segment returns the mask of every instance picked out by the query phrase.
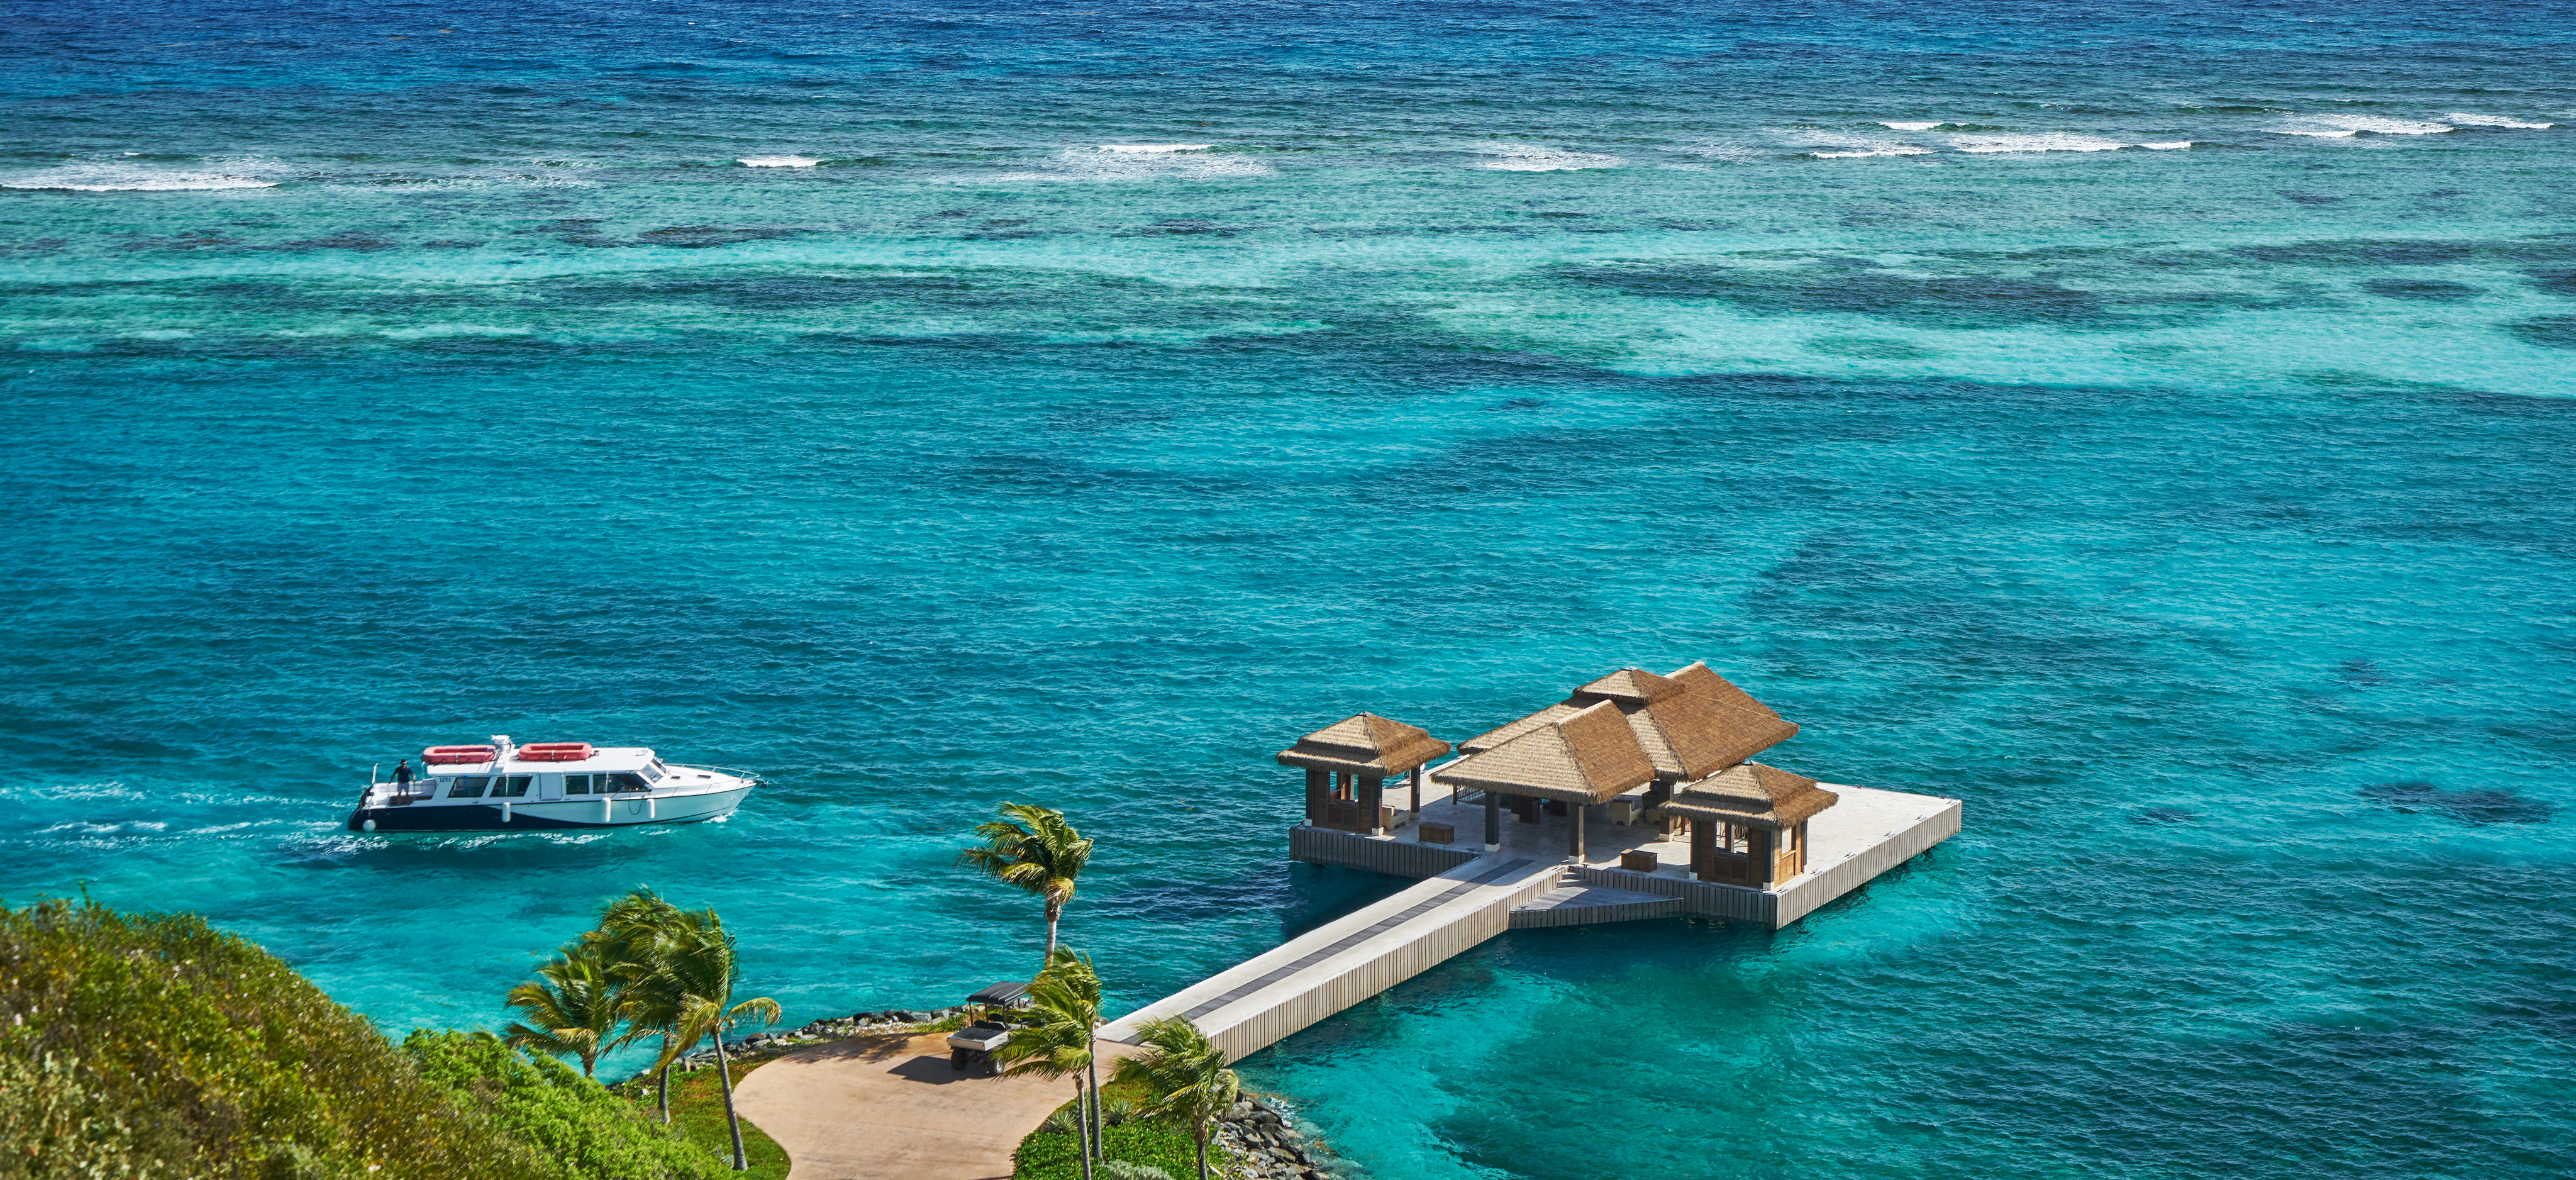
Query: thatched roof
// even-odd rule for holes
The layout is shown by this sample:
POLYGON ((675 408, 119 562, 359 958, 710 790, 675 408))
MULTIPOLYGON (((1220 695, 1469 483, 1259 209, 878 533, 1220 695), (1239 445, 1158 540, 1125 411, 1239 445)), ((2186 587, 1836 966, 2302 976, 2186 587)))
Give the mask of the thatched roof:
POLYGON ((1655 702, 1627 711, 1630 723, 1655 764, 1659 777, 1671 782, 1684 782, 1703 778, 1743 761, 1782 738, 1741 711, 1727 709, 1694 692, 1680 691, 1655 702))
POLYGON ((1799 823, 1838 803, 1839 796, 1818 786, 1816 780, 1762 764, 1740 763, 1701 780, 1683 785, 1665 808, 1666 812, 1684 817, 1776 829, 1799 823))
POLYGON ((1568 703, 1584 707, 1605 700, 1616 702, 1626 708, 1636 708, 1685 692, 1687 685, 1638 669, 1630 668, 1611 673, 1575 690, 1568 703))
POLYGON ((1473 755, 1494 749, 1590 707, 1607 702, 1627 716, 1637 739, 1661 778, 1677 783, 1701 778, 1752 757, 1797 734, 1798 728, 1700 663, 1694 663, 1667 677, 1633 668, 1619 670, 1576 689, 1567 699, 1459 744, 1460 753, 1473 755))
POLYGON ((1798 727, 1782 720, 1778 714, 1706 666, 1704 662, 1695 662, 1670 674, 1667 679, 1681 684, 1690 690, 1723 705, 1751 712, 1756 715, 1787 726, 1793 734, 1798 727))
POLYGON ((1393 778, 1450 752, 1451 744, 1432 737, 1426 730, 1369 713, 1361 713, 1305 736, 1292 747, 1275 755, 1281 764, 1317 770, 1346 772, 1363 777, 1393 778))
POLYGON ((1558 722, 1580 711, 1581 706, 1567 702, 1553 705, 1458 744, 1459 753, 1471 755, 1495 748, 1542 726, 1558 722))
POLYGON ((1589 804, 1604 802, 1653 779, 1656 770, 1626 720, 1614 705, 1606 701, 1533 726, 1507 741, 1432 772, 1434 781, 1452 787, 1589 804))

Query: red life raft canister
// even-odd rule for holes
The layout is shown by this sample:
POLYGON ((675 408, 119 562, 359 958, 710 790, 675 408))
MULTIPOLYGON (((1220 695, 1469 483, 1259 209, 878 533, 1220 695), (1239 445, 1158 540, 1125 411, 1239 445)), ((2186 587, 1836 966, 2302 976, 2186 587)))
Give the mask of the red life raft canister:
POLYGON ((529 762, 576 762, 586 760, 593 756, 592 744, 586 743, 535 743, 518 747, 517 756, 519 760, 529 762))
POLYGON ((490 762, 497 756, 497 749, 489 745, 468 746, 434 746, 423 750, 422 761, 426 765, 468 764, 490 762))

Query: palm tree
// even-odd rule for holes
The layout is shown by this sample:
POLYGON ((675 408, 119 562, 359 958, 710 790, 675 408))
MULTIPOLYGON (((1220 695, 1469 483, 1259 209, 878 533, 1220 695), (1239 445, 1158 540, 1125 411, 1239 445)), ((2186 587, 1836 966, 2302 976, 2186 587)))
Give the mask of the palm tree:
POLYGON ((669 1074, 678 1053, 677 1032, 683 1006, 681 995, 656 968, 655 948, 665 932, 687 923, 684 913, 648 888, 640 888, 606 906, 595 930, 584 937, 600 948, 620 986, 621 1010, 630 1027, 629 1040, 657 1034, 663 1043, 656 1063, 658 1112, 661 1123, 670 1123, 669 1074))
POLYGON ((593 1076, 597 1059, 630 1039, 612 1035, 622 1016, 618 982, 611 971, 611 963, 591 942, 578 941, 563 948, 550 963, 538 969, 539 980, 522 983, 509 991, 505 1002, 535 1024, 516 1022, 507 1027, 504 1039, 510 1046, 580 1059, 585 1076, 593 1076))
POLYGON ((723 1034, 750 1020, 773 1024, 783 1013, 776 1000, 763 996, 735 1003, 731 998, 739 980, 739 948, 713 909, 699 911, 680 911, 652 923, 631 945, 643 970, 632 1009, 650 1021, 661 1022, 667 1038, 661 1059, 662 1067, 712 1036, 734 1152, 733 1170, 748 1171, 723 1034))
POLYGON ((1212 1045, 1202 1031, 1186 1016, 1170 1016, 1147 1021, 1138 1028, 1139 1040, 1148 1050, 1117 1062, 1112 1083, 1133 1083, 1155 1097, 1146 1111, 1182 1120, 1190 1126, 1196 1143, 1199 1180, 1208 1180, 1207 1148, 1216 1120, 1240 1098, 1240 1079, 1230 1068, 1224 1050, 1212 1045))
POLYGON ((986 844, 961 851, 958 862, 1043 898, 1047 925, 1046 962, 1054 963, 1059 919, 1092 850, 1093 842, 1080 836, 1059 811, 1035 805, 1004 802, 999 809, 1004 819, 982 823, 974 831, 986 844))
POLYGON ((1100 984, 1089 960, 1066 948, 1055 949, 1047 967, 1031 985, 1029 996, 1035 1021, 1013 1030, 998 1054, 1011 1075, 1057 1079, 1072 1076, 1076 1091, 1076 1118, 1083 1180, 1090 1180, 1099 1142, 1095 1037, 1099 1022, 1100 984))

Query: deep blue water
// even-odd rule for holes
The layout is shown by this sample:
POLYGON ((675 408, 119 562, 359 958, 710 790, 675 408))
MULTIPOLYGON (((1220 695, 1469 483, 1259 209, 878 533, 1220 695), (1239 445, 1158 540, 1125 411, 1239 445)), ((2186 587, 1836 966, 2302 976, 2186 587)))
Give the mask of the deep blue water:
POLYGON ((44 5, 0 23, 0 737, 0 900, 79 890, 120 905, 196 909, 276 950, 386 1027, 497 1022, 500 994, 609 895, 640 882, 722 911, 791 1018, 947 1002, 1035 957, 1036 908, 950 867, 968 828, 1006 797, 1060 805, 1104 846, 1065 927, 1132 1006, 1224 966, 1387 883, 1282 864, 1300 783, 1268 753, 1360 707, 1467 737, 1613 668, 1709 661, 1806 728, 1774 761, 1827 779, 1965 798, 1965 833, 1788 932, 1670 923, 1510 935, 1245 1063, 1373 1177, 2551 1177, 2576 1153, 2576 787, 2576 496, 2567 485, 2576 428, 2576 6, 2294 2, 2233 6, 1101 5, 44 5), (338 823, 374 763, 492 733, 651 746, 775 779, 730 823, 590 836, 354 839, 338 823))

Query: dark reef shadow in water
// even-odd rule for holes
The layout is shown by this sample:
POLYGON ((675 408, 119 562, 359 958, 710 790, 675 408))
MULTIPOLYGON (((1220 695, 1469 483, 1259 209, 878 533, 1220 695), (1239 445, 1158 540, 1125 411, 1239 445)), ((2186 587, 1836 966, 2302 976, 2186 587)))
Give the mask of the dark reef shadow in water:
POLYGON ((2554 815, 2556 807, 2546 801, 2528 798, 2510 788, 2483 788, 2463 790, 2446 790, 2425 782, 2403 782, 2371 785, 2358 792, 2362 797, 2387 804, 2402 813, 2433 812, 2473 825, 2500 823, 2545 823, 2554 815))

